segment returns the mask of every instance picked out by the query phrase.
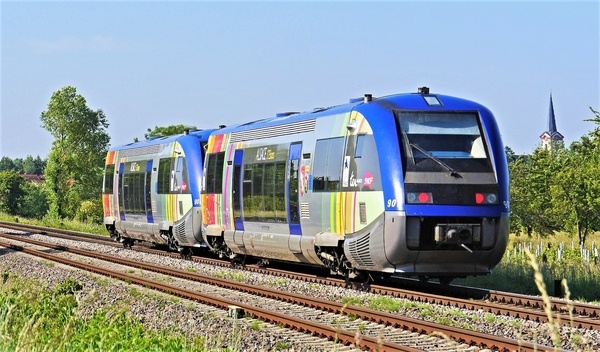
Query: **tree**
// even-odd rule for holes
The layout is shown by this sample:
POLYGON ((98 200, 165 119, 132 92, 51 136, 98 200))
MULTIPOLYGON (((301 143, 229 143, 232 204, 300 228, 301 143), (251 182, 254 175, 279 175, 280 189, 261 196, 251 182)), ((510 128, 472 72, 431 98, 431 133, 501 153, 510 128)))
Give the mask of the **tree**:
POLYGON ((180 124, 178 125, 172 125, 165 127, 160 127, 156 126, 152 131, 150 128, 147 129, 148 133, 144 134, 145 139, 149 139, 157 137, 162 137, 180 134, 184 133, 185 130, 197 130, 197 127, 180 124))
POLYGON ((36 167, 35 162, 32 156, 30 155, 29 155, 24 159, 23 164, 23 172, 26 174, 36 174, 36 167))
POLYGON ((13 161, 10 157, 5 156, 0 159, 0 172, 3 171, 15 170, 15 165, 13 161))
POLYGON ((13 170, 0 171, 0 211, 13 215, 18 215, 19 206, 25 194, 24 187, 27 182, 25 178, 21 177, 17 171, 13 170))
POLYGON ((93 111, 87 106, 85 98, 77 93, 75 87, 67 86, 53 93, 46 111, 42 112, 40 118, 43 127, 51 133, 55 139, 52 144, 44 174, 49 192, 48 197, 50 205, 49 214, 54 217, 65 218, 72 218, 83 200, 92 200, 100 196, 103 164, 103 160, 108 150, 110 138, 105 130, 109 126, 104 112, 100 109, 93 111))
MULTIPOLYGON (((510 181, 510 197, 512 225, 525 231, 530 237, 534 231, 542 235, 547 235, 561 228, 560 216, 557 215, 550 192, 550 188, 554 182, 554 163, 553 154, 542 148, 537 148, 532 155, 522 155, 513 163, 509 163, 510 181)), ((553 149, 561 147, 557 145, 553 149)))
POLYGON ((14 166, 14 170, 21 174, 22 173, 24 173, 24 160, 21 158, 16 158, 14 159, 13 160, 14 166))
POLYGON ((41 219, 48 213, 48 198, 46 189, 44 185, 32 183, 25 183, 23 188, 25 192, 20 205, 19 215, 29 218, 41 219))
POLYGON ((47 160, 44 159, 44 160, 40 158, 39 154, 34 160, 35 170, 35 174, 43 174, 46 166, 47 160))

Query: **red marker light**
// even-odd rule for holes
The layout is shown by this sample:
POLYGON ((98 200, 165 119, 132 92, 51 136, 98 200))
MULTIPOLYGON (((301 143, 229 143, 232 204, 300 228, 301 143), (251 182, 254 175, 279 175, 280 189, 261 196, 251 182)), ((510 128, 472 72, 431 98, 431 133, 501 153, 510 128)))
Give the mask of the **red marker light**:
POLYGON ((483 203, 484 199, 484 195, 480 193, 476 193, 475 198, 477 204, 479 204, 483 203))
POLYGON ((419 201, 422 203, 427 203, 429 200, 429 195, 426 193, 420 193, 418 197, 419 201))

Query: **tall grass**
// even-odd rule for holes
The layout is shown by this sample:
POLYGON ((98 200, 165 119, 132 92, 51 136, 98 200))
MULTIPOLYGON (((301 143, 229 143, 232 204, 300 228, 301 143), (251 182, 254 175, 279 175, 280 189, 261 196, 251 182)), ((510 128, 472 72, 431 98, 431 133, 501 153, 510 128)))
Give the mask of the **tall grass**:
POLYGON ((74 294, 81 287, 73 280, 68 279, 54 289, 40 288, 35 282, 27 282, 14 275, 9 275, 0 288, 0 351, 168 351, 204 351, 204 342, 203 338, 191 339, 165 331, 155 332, 146 329, 140 321, 127 317, 125 312, 109 312, 100 309, 89 319, 85 320, 77 317, 77 301, 74 294))
POLYGON ((108 236, 108 233, 103 224, 99 224, 88 222, 82 222, 74 220, 58 219, 47 216, 40 220, 20 217, 21 216, 12 216, 8 214, 0 212, 0 221, 13 222, 17 222, 25 224, 55 228, 67 230, 83 232, 108 236))
MULTIPOLYGON (((530 251, 538 263, 538 270, 543 277, 543 281, 548 290, 548 294, 554 295, 555 282, 561 288, 560 283, 563 279, 567 282, 571 297, 577 300, 593 302, 600 302, 600 262, 596 265, 593 256, 589 262, 581 253, 581 248, 575 243, 571 245, 573 239, 564 233, 559 233, 554 236, 541 238, 511 235, 507 250, 503 258, 490 275, 463 279, 456 279, 453 283, 528 294, 540 294, 535 281, 535 271, 530 264, 531 260, 525 251, 530 251), (561 257, 559 259, 558 248, 563 248, 561 257)), ((597 233, 587 239, 586 246, 589 250, 593 243, 600 243, 600 237, 597 233)))

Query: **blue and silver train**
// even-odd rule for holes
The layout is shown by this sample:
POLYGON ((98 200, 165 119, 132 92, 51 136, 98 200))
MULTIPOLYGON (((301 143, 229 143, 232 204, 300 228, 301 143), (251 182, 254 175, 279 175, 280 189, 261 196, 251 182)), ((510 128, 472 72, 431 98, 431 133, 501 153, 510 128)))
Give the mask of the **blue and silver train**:
MULTIPOLYGON (((426 86, 417 92, 376 98, 366 95, 347 104, 300 113, 287 113, 230 127, 204 132, 193 157, 187 150, 185 161, 189 187, 201 192, 199 203, 196 192, 189 200, 192 224, 182 227, 180 220, 169 213, 184 214, 157 201, 162 195, 158 191, 159 174, 173 174, 177 156, 162 172, 158 156, 153 154, 153 166, 147 169, 145 195, 148 203, 145 216, 138 216, 130 222, 126 207, 120 205, 125 189, 116 172, 131 166, 129 159, 116 158, 111 164, 107 161, 107 179, 113 179, 112 190, 107 196, 114 208, 104 220, 108 229, 120 237, 156 241, 170 237, 173 248, 204 246, 219 255, 233 259, 247 256, 270 260, 295 262, 328 267, 332 272, 348 278, 365 277, 372 274, 416 276, 450 282, 454 277, 488 274, 502 257, 506 247, 509 228, 508 168, 499 129, 492 113, 480 104, 455 97, 430 93, 426 86), (159 227, 154 219, 161 219, 159 227)), ((133 148, 126 146, 111 151, 121 153, 133 148)))

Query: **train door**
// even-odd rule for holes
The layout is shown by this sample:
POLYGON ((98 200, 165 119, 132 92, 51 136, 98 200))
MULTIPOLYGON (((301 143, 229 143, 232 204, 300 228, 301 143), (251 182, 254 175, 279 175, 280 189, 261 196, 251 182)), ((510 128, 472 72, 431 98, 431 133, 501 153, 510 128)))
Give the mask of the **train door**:
POLYGON ((285 193, 285 197, 287 201, 287 214, 290 234, 288 242, 289 250, 293 253, 302 253, 301 244, 302 232, 300 223, 299 202, 299 176, 300 160, 302 147, 302 143, 293 143, 290 147, 289 151, 286 188, 285 193))
POLYGON ((148 160, 146 167, 145 182, 144 186, 145 188, 144 192, 145 196, 145 203, 147 222, 149 223, 153 223, 152 203, 151 196, 152 192, 151 181, 152 170, 153 160, 148 160))
POLYGON ((242 174, 243 170, 242 166, 243 154, 244 150, 236 150, 234 157, 234 168, 232 182, 232 196, 233 208, 234 222, 235 230, 242 231, 244 230, 242 215, 242 204, 241 200, 242 194, 241 190, 242 174))
POLYGON ((295 143, 290 146, 288 168, 287 172, 286 195, 288 212, 287 216, 291 235, 301 235, 302 233, 300 224, 299 201, 299 172, 302 143, 295 143))
POLYGON ((125 187, 123 186, 124 182, 124 177, 125 165, 124 163, 120 163, 119 167, 119 171, 118 186, 117 185, 118 191, 119 197, 118 197, 120 217, 121 221, 125 221, 125 212, 123 207, 124 203, 124 197, 125 187))

